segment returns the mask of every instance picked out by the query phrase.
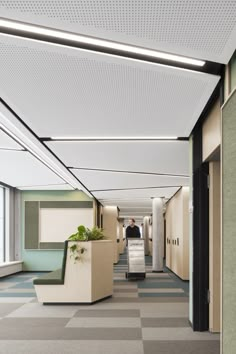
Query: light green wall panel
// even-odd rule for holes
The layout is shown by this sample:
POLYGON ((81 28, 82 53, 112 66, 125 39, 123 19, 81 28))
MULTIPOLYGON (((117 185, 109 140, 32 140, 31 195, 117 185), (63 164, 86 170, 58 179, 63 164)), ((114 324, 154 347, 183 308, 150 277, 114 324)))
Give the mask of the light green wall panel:
POLYGON ((22 225, 22 260, 24 261, 23 266, 23 270, 32 271, 47 271, 54 270, 61 267, 63 255, 63 250, 27 250, 24 248, 24 244, 25 226, 24 222, 25 218, 25 212, 24 207, 25 201, 89 201, 93 201, 93 199, 88 197, 86 194, 80 191, 21 191, 21 207, 22 213, 21 217, 22 225))
POLYGON ((222 218, 222 224, 223 230, 222 241, 223 255, 222 259, 223 293, 223 354, 236 354, 236 337, 235 333, 236 325, 236 292, 235 290, 236 284, 236 223, 235 210, 236 212, 236 89, 222 108, 222 189, 223 193, 222 198, 223 203, 222 218))

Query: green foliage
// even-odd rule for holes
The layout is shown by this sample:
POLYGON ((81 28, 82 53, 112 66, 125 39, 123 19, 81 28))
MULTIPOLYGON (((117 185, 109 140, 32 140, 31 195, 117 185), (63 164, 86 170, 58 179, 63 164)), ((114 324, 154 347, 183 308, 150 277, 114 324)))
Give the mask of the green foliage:
MULTIPOLYGON (((77 233, 72 234, 68 239, 68 240, 73 241, 86 241, 101 240, 105 239, 105 237, 101 228, 96 227, 96 226, 91 229, 87 228, 86 229, 84 225, 80 225, 77 229, 77 233)), ((82 256, 86 250, 86 248, 81 246, 77 243, 75 243, 70 246, 69 247, 71 255, 74 259, 75 264, 78 261, 82 260, 82 256)))
POLYGON ((99 240, 103 240, 105 237, 101 228, 96 227, 96 226, 91 229, 87 228, 84 227, 86 226, 81 225, 77 227, 78 232, 71 235, 68 239, 72 241, 86 241, 99 240))
POLYGON ((74 263, 76 263, 76 261, 82 260, 82 256, 86 250, 85 248, 80 246, 80 245, 77 244, 79 243, 76 243, 74 244, 69 247, 71 255, 69 256, 74 258, 74 263))
POLYGON ((103 230, 95 226, 91 229, 86 228, 85 234, 87 238, 88 241, 97 240, 103 240, 105 237, 103 233, 103 230))

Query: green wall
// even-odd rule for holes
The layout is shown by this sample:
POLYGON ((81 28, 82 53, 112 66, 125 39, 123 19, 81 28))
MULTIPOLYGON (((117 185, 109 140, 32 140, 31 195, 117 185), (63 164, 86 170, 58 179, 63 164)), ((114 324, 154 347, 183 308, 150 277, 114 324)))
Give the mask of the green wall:
POLYGON ((23 270, 30 271, 45 271, 54 270, 61 267, 61 265, 63 254, 63 250, 26 250, 24 247, 24 241, 25 227, 24 223, 25 217, 24 202, 27 201, 89 201, 93 200, 84 193, 80 191, 21 191, 21 223, 22 227, 21 234, 21 239, 22 249, 21 251, 23 263, 23 270))
POLYGON ((236 88, 222 109, 222 200, 223 204, 222 217, 222 267, 223 307, 222 311, 223 317, 223 354, 232 354, 236 353, 236 337, 235 333, 236 323, 236 293, 235 289, 236 279, 236 240, 235 236, 236 230, 236 219, 235 217, 236 203, 236 122, 236 88))

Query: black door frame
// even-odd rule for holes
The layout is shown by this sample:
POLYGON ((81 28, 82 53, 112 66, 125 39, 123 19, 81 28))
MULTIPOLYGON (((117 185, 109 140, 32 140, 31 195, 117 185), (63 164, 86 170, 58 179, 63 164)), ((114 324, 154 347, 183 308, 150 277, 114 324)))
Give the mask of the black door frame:
POLYGON ((193 132, 193 331, 205 331, 209 329, 209 304, 208 300, 209 286, 209 190, 208 186, 209 174, 209 164, 202 161, 202 124, 193 132))

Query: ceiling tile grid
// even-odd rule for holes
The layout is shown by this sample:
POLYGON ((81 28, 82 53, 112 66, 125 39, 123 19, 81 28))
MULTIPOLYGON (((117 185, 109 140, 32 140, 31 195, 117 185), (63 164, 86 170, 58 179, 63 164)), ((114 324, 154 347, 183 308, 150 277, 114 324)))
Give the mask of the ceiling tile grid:
POLYGON ((1 16, 4 17, 83 34, 135 45, 213 61, 227 63, 232 55, 235 48, 236 30, 236 2, 231 0, 144 0, 88 0, 72 1, 68 0, 62 1, 0 1, 1 16))

